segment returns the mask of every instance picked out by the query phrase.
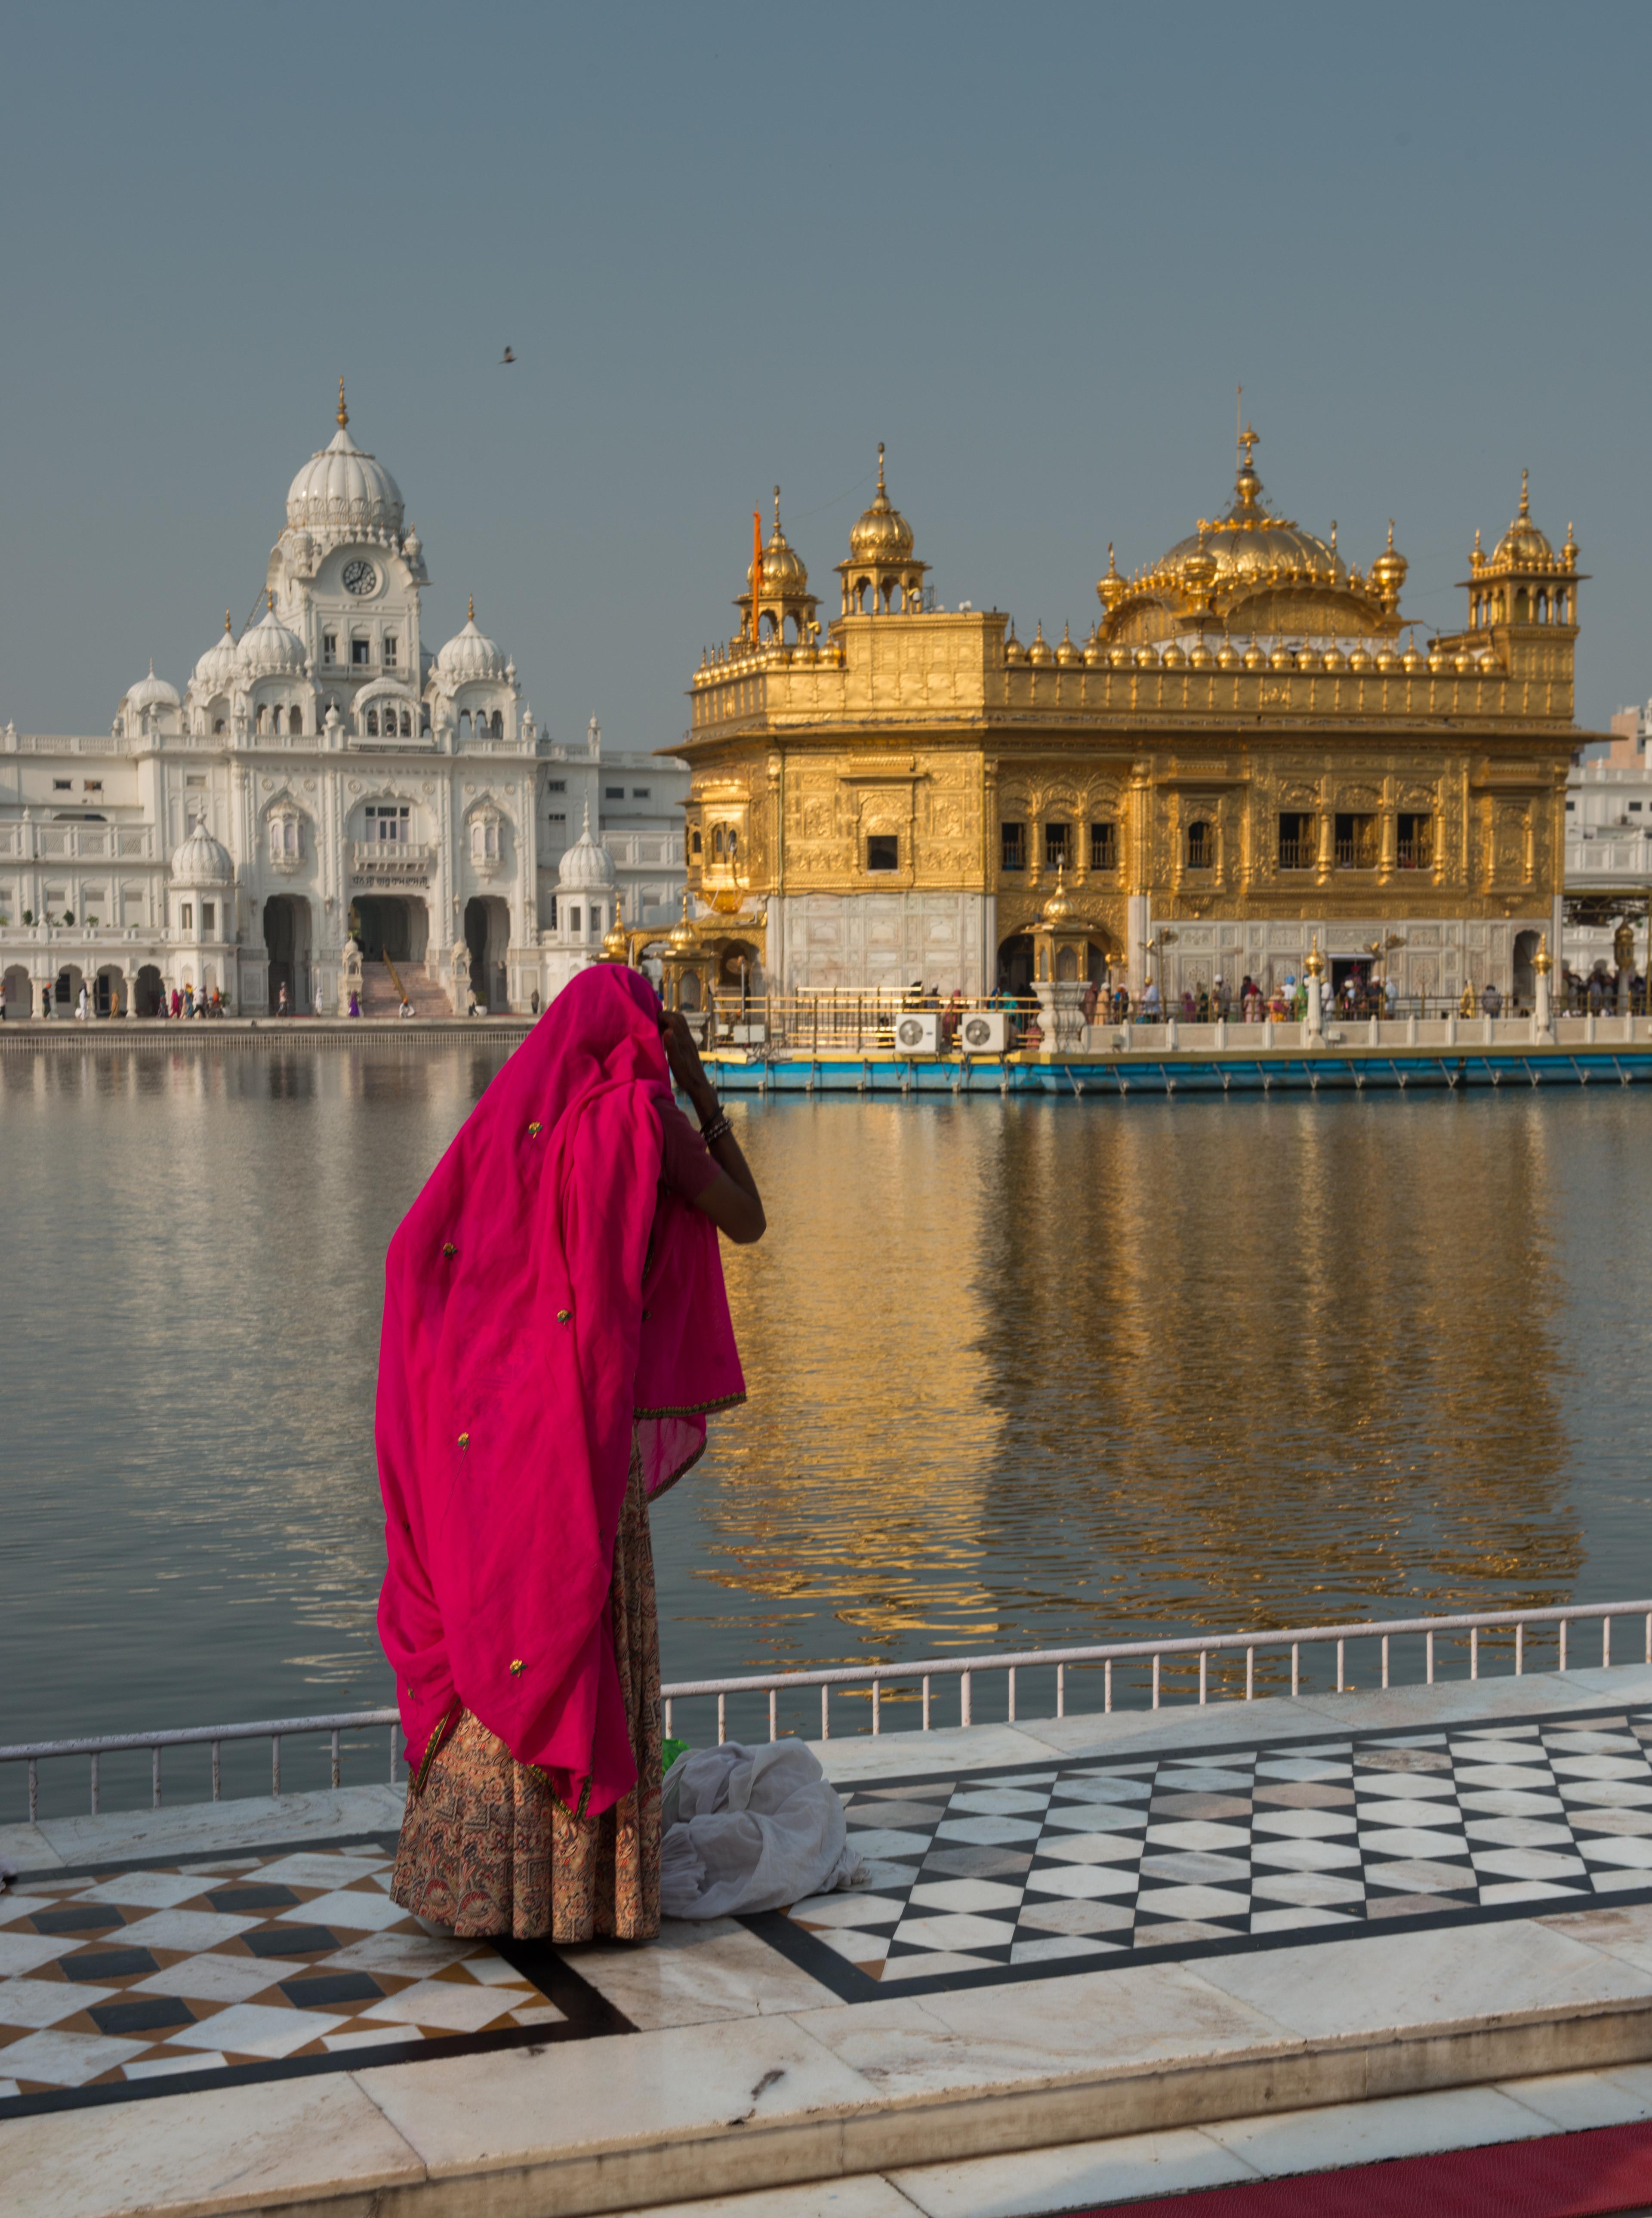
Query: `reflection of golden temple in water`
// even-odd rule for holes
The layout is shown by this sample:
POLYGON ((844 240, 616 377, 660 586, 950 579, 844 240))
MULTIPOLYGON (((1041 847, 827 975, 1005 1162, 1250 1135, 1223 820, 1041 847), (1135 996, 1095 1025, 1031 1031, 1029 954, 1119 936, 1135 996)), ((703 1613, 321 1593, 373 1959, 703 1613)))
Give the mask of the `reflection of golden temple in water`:
POLYGON ((712 1562, 699 1576, 742 1595, 743 1660, 755 1665, 802 1652, 790 1626, 829 1614, 843 1626, 840 1643, 806 1635, 809 1659, 1091 1641, 1154 1631, 1222 1628, 1558 1601, 1573 1592, 1584 1558, 1551 1370, 1550 1319, 1557 1306, 1545 1104, 1395 1118, 1384 1105, 1275 1105, 1245 1120, 1165 1106, 1117 1116, 1032 1106, 783 1107, 749 1118, 749 1150, 764 1189, 785 1197, 762 1248, 730 1256, 728 1273, 752 1400, 690 1484, 712 1562))
POLYGON ((1523 480, 1519 512, 1488 556, 1475 536, 1462 627, 1419 643, 1401 608, 1408 566, 1393 536, 1363 571, 1326 540, 1268 508, 1245 430, 1231 505, 1131 576, 1109 559, 1089 636, 1022 641, 1003 612, 937 606, 911 529, 883 484, 851 532, 838 611, 822 631, 805 565, 776 517, 747 573, 736 637, 694 674, 689 734, 688 883, 710 912, 679 931, 730 983, 744 961, 783 992, 907 987, 913 978, 977 994, 1025 980, 1032 928, 1059 879, 1070 908, 1069 976, 1113 971, 1139 990, 1150 967, 1172 991, 1298 973, 1313 936, 1332 957, 1332 984, 1379 948, 1401 992, 1456 995, 1465 982, 1529 993, 1542 935, 1557 948, 1565 781, 1575 747, 1573 672, 1581 575, 1571 530, 1558 551, 1532 518, 1523 480))

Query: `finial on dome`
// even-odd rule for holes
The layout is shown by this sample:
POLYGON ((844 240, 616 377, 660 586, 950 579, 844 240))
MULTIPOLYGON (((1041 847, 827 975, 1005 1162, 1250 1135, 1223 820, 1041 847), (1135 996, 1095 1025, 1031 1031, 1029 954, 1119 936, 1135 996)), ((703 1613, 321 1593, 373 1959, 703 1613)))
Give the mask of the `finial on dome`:
POLYGON ((1391 517, 1389 520, 1387 542, 1387 549, 1391 553, 1394 549, 1394 540, 1395 521, 1391 517))
POLYGON ((226 608, 225 614, 225 632, 226 635, 232 634, 232 626, 230 609, 226 608))
POLYGON ((474 610, 473 594, 467 598, 467 622, 474 623, 474 610))
POLYGON ((1330 548, 1333 557, 1337 551, 1337 544, 1338 525, 1337 519, 1332 518, 1330 528, 1330 548))
POLYGON ((152 679, 155 674, 152 657, 150 657, 148 666, 148 676, 152 679))
POLYGON ((774 503, 774 523, 777 534, 780 530, 780 507, 781 488, 777 484, 773 487, 774 503))
POLYGON ((885 491, 884 474, 884 459, 885 449, 884 443, 880 440, 878 443, 878 470, 877 488, 880 494, 885 491))
POLYGON ((339 397, 336 419, 340 430, 347 427, 349 418, 345 400, 345 379, 341 375, 339 381, 339 397))
POLYGON ((1480 527, 1476 526, 1475 534, 1474 547, 1474 554, 1478 554, 1482 553, 1482 532, 1480 527))
POLYGON ((267 593, 267 609, 271 615, 274 611, 274 598, 273 589, 268 589, 267 593))
POLYGON ((1522 487, 1519 513, 1520 519, 1529 519, 1529 471, 1523 467, 1522 473, 1522 487))

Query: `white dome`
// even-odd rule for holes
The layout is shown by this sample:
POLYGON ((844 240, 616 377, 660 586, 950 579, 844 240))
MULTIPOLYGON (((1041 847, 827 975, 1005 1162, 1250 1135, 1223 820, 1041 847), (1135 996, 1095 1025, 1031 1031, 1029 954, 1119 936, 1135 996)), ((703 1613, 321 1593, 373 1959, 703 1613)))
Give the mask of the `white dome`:
POLYGON ((203 821, 196 821, 186 839, 174 853, 170 864, 173 883, 183 888, 209 887, 226 884, 233 879, 233 864, 228 852, 207 829, 203 821))
POLYGON ((507 682, 507 661, 498 644, 480 631, 474 620, 473 602, 466 627, 442 647, 436 660, 437 672, 457 682, 477 680, 507 682))
POLYGON ((585 808, 581 837, 562 854, 559 869, 559 888, 561 892, 586 894, 612 890, 616 883, 615 864, 606 846, 591 839, 588 801, 585 808))
POLYGON ((165 708, 176 709, 181 706, 179 695, 167 681, 156 677, 152 659, 147 677, 131 687, 125 697, 122 706, 130 712, 137 714, 146 709, 165 708))
POLYGON ((193 690, 204 698, 225 691, 232 684, 237 666, 238 650, 226 610, 225 629, 197 662, 191 682, 193 690))
POLYGON ((271 604, 259 624, 247 629, 236 652, 237 668, 249 679, 264 675, 304 675, 308 662, 303 640, 280 623, 271 604))
POLYGON ((391 474, 369 454, 357 448, 347 432, 341 394, 340 427, 327 448, 315 453, 292 480, 287 500, 288 525, 334 534, 387 531, 393 538, 400 538, 404 511, 401 493, 391 474))

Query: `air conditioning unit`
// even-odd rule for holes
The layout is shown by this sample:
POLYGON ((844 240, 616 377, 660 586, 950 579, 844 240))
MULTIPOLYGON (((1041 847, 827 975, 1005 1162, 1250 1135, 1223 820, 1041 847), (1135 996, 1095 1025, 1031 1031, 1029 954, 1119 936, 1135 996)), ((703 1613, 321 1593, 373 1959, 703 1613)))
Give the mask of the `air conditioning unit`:
POLYGON ((938 1054, 939 1013, 900 1013, 894 1023, 894 1044, 897 1051, 910 1056, 938 1054))
POLYGON ((962 1018, 958 1032, 959 1045, 969 1055, 1000 1055, 1007 1051, 1009 1019, 1006 1013, 1000 1011, 969 1013, 962 1018))

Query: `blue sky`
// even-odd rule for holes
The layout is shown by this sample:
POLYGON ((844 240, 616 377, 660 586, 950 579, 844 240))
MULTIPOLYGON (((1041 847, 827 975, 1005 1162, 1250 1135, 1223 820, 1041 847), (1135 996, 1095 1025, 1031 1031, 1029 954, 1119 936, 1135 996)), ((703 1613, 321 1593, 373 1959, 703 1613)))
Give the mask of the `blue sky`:
POLYGON ((472 592, 482 624, 513 653, 537 715, 569 738, 596 712, 616 745, 670 745, 702 643, 728 635, 756 505, 781 481, 788 529, 827 606, 880 440, 939 594, 1086 631, 1110 539, 1123 568, 1149 560, 1227 502, 1237 382, 1262 440, 1256 460, 1272 505, 1368 562, 1394 515, 1418 624, 1457 623, 1474 528, 1495 539, 1531 468, 1533 511, 1557 543, 1574 520, 1585 567, 1578 710, 1587 725, 1652 692, 1647 587, 1650 9, 1643 5, 1092 8, 192 6, 11 8, 3 18, 0 329, 5 499, 0 515, 0 716, 34 731, 102 730, 148 657, 180 687, 232 606, 238 627, 253 604, 293 472, 331 436, 337 377, 348 376, 354 434, 395 472, 427 550, 426 643, 457 629, 472 592))

